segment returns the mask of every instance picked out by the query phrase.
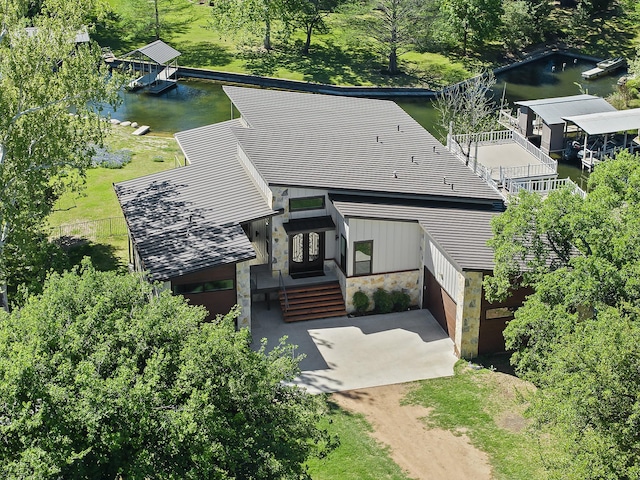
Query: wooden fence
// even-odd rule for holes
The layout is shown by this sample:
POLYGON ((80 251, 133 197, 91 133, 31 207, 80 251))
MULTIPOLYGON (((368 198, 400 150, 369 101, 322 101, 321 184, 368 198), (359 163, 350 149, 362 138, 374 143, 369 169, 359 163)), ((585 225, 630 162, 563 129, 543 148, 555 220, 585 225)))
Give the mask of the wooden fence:
POLYGON ((118 236, 127 236, 128 232, 126 223, 124 217, 112 217, 108 218, 71 224, 67 224, 51 227, 49 237, 53 239, 67 236, 80 237, 94 240, 118 236))

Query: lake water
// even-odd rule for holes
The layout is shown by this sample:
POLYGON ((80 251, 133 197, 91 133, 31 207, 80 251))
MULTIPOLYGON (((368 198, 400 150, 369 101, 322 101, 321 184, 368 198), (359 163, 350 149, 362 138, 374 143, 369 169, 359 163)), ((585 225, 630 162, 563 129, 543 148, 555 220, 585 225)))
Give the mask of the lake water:
MULTIPOLYGON (((154 132, 169 134, 209 124, 231 119, 231 103, 222 90, 222 84, 214 82, 198 80, 181 80, 175 88, 157 96, 149 95, 139 92, 121 92, 122 103, 116 111, 110 112, 113 118, 138 122, 141 125, 149 125, 154 132)), ((514 69, 496 76, 498 81, 495 87, 496 101, 500 102, 504 92, 505 104, 512 106, 514 101, 573 95, 583 92, 605 97, 615 90, 617 79, 625 73, 621 71, 612 75, 589 81, 582 79, 581 72, 594 67, 595 63, 562 55, 555 55, 514 69)), ((423 126, 442 140, 444 135, 438 116, 429 99, 403 100, 395 101, 423 126)), ((586 180, 578 166, 561 163, 559 170, 560 177, 569 176, 580 184, 586 180)))

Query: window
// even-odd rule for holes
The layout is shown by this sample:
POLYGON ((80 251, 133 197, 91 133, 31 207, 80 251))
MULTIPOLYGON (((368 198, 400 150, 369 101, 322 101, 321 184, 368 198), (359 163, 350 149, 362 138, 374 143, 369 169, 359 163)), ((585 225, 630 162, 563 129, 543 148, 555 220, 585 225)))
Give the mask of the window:
POLYGON ((372 273, 372 262, 373 240, 366 241, 354 242, 354 275, 368 275, 372 273))
POLYGON ((347 243, 346 239, 343 234, 342 236, 341 234, 340 241, 340 266, 343 271, 346 272, 347 268, 347 243))
POLYGON ((325 196, 317 196, 315 197, 291 198, 289 201, 289 208, 291 212, 307 210, 318 209, 325 209, 325 196))
POLYGON ((226 279, 224 280, 217 280, 211 281, 177 285, 173 285, 173 292, 176 294, 190 294, 219 291, 226 290, 230 290, 234 288, 234 279, 226 279))

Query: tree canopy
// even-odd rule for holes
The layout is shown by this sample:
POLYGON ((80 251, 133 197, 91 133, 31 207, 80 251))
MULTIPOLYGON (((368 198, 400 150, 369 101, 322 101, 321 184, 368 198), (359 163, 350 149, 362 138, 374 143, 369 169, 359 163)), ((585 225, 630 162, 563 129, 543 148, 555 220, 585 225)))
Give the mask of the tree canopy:
POLYGON ((89 43, 75 43, 78 33, 86 30, 87 16, 99 11, 98 3, 93 1, 80 3, 63 0, 43 0, 38 11, 27 19, 27 2, 8 0, 0 10, 0 142, 0 295, 3 307, 8 309, 7 290, 7 260, 5 248, 8 244, 27 245, 30 238, 36 237, 59 195, 66 189, 78 186, 83 178, 83 172, 90 164, 92 146, 101 143, 105 122, 100 122, 96 111, 103 102, 115 102, 115 82, 102 62, 100 48, 89 43))
POLYGON ((493 225, 495 237, 491 242, 495 252, 496 266, 493 277, 486 278, 485 287, 490 299, 502 298, 518 285, 528 285, 535 289, 504 331, 507 348, 514 350, 512 361, 518 373, 541 387, 533 402, 532 412, 539 423, 560 432, 559 437, 566 439, 566 456, 549 462, 559 478, 584 479, 637 478, 640 472, 640 388, 638 343, 640 339, 640 235, 640 158, 625 152, 598 165, 590 177, 586 199, 574 194, 568 189, 553 192, 545 199, 534 193, 523 193, 509 204, 505 213, 497 217, 493 225))
POLYGON ((298 360, 292 346, 282 343, 267 353, 265 345, 260 351, 251 351, 248 330, 235 331, 233 322, 236 311, 206 324, 204 308, 189 306, 183 298, 166 292, 157 294, 140 276, 96 271, 85 262, 81 270, 49 277, 41 296, 30 298, 24 307, 9 314, 0 311, 0 439, 0 471, 3 478, 46 478, 87 479, 104 478, 151 479, 305 478, 302 462, 324 444, 324 433, 315 426, 323 407, 323 400, 285 382, 298 374, 298 360))

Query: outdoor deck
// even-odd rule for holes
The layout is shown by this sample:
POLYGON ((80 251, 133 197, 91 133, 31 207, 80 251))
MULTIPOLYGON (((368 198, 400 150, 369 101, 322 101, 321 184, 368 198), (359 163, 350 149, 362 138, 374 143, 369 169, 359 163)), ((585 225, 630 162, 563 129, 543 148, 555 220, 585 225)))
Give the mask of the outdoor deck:
POLYGON ((509 179, 555 178, 557 174, 557 162, 532 144, 522 135, 512 130, 502 130, 468 135, 453 135, 448 139, 447 146, 462 161, 467 162, 459 145, 468 145, 471 137, 470 157, 468 161, 468 166, 495 187, 503 187, 509 179))
POLYGON ((495 144, 479 145, 477 152, 478 162, 490 170, 492 179, 499 182, 506 176, 513 178, 550 177, 557 173, 553 166, 543 162, 535 156, 516 143, 504 143, 500 144, 495 144))

